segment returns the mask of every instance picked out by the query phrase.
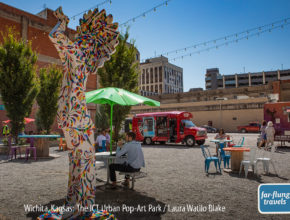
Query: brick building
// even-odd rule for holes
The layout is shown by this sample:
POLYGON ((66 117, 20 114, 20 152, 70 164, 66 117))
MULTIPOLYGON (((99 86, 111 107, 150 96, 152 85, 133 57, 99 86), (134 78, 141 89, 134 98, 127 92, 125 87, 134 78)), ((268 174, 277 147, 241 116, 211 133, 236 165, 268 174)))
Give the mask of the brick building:
MULTIPOLYGON (((0 3, 0 31, 5 32, 7 27, 13 27, 23 40, 32 42, 32 49, 37 52, 38 57, 37 66, 38 68, 45 67, 51 64, 56 64, 61 66, 61 62, 59 58, 58 53, 48 36, 53 27, 56 25, 57 21, 53 14, 53 11, 47 8, 35 15, 18 9, 2 3, 0 3)), ((95 90, 97 87, 97 75, 90 75, 87 81, 87 91, 95 90)), ((95 119, 96 107, 94 104, 89 104, 88 107, 90 111, 93 120, 95 119)), ((6 112, 0 109, 0 121, 7 120, 6 112)), ((72 39, 76 31, 68 28, 66 34, 72 39)), ((26 126, 26 130, 36 130, 35 123, 31 123, 26 126)), ((32 111, 31 118, 35 118, 35 116, 37 109, 37 105, 35 104, 32 111)), ((57 123, 55 122, 52 130, 57 130, 57 123)))

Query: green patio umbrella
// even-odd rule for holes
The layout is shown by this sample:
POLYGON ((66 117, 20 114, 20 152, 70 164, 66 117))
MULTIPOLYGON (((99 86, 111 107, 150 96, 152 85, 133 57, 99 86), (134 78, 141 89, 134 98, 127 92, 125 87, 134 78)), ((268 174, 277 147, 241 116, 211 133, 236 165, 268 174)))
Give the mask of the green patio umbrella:
POLYGON ((104 104, 108 104, 111 106, 110 129, 110 134, 111 138, 110 145, 110 153, 112 153, 112 126, 113 106, 116 104, 124 106, 131 106, 141 104, 145 104, 151 106, 160 106, 160 102, 147 98, 131 92, 127 91, 123 89, 111 87, 106 87, 108 88, 103 88, 96 90, 88 92, 85 94, 87 103, 104 104))

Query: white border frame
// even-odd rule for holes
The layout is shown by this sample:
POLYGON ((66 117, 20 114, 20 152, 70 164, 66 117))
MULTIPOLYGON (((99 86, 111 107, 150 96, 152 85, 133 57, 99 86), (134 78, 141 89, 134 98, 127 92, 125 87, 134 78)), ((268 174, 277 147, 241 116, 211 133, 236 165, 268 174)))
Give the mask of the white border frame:
POLYGON ((260 199, 259 197, 260 187, 264 185, 289 185, 290 187, 290 183, 268 183, 264 184, 260 184, 258 188, 257 194, 258 204, 258 210, 260 213, 261 214, 290 214, 290 210, 287 212, 262 212, 260 209, 260 199))

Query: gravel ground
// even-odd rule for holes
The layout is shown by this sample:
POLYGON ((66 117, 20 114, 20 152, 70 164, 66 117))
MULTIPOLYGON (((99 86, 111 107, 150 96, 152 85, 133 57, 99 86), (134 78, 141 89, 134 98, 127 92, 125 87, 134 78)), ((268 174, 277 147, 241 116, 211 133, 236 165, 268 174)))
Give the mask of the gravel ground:
MULTIPOLYGON (((210 174, 206 175, 204 171, 204 160, 200 148, 196 146, 192 148, 176 145, 154 145, 142 147, 145 155, 146 167, 142 170, 147 173, 147 177, 136 180, 135 191, 125 189, 120 186, 117 190, 106 189, 103 183, 97 182, 96 203, 101 208, 106 208, 113 212, 120 219, 203 219, 207 218, 216 219, 289 219, 289 215, 263 215, 258 212, 257 205, 257 190, 260 183, 289 183, 290 175, 289 159, 290 155, 290 148, 278 148, 278 152, 274 153, 273 158, 279 176, 275 175, 271 166, 269 175, 265 175, 262 170, 262 164, 258 167, 259 175, 255 177, 250 171, 247 179, 241 175, 224 172, 216 175, 213 163, 210 168, 210 174), (188 210, 190 206, 194 210, 188 210)), ((2 155, 0 159, 0 219, 35 219, 42 212, 26 212, 23 205, 38 205, 42 207, 49 207, 53 204, 57 206, 62 206, 66 194, 68 171, 68 163, 67 152, 60 152, 55 148, 50 148, 50 153, 58 156, 51 159, 41 159, 37 161, 30 160, 26 162, 20 159, 7 162, 2 155)), ((256 146, 257 134, 245 134, 245 146, 252 148, 256 146)), ((209 146, 211 153, 215 153, 215 144, 208 142, 215 136, 209 133, 209 137, 205 144, 209 146)), ((101 166, 97 171, 99 178, 106 179, 106 170, 101 166)), ((259 150, 256 156, 267 155, 267 151, 259 150)), ((232 134, 234 140, 238 141, 242 134, 232 134)))

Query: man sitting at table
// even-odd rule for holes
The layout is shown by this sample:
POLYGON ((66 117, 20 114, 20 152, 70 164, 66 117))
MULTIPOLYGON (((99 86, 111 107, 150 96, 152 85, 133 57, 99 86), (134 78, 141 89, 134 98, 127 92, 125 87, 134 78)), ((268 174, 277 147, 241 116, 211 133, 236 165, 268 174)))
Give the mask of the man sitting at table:
MULTIPOLYGON (((112 188, 115 189, 116 187, 116 175, 115 171, 128 172, 136 172, 140 171, 141 167, 145 167, 144 157, 140 142, 135 141, 136 135, 134 132, 128 132, 126 135, 126 141, 127 143, 123 145, 122 144, 118 142, 118 146, 120 147, 120 151, 116 151, 116 157, 119 158, 126 153, 127 155, 126 161, 122 164, 118 164, 116 163, 110 164, 109 168, 110 170, 110 179, 112 182, 112 188)), ((125 186, 129 186, 129 176, 125 176, 126 180, 124 184, 125 186)))

